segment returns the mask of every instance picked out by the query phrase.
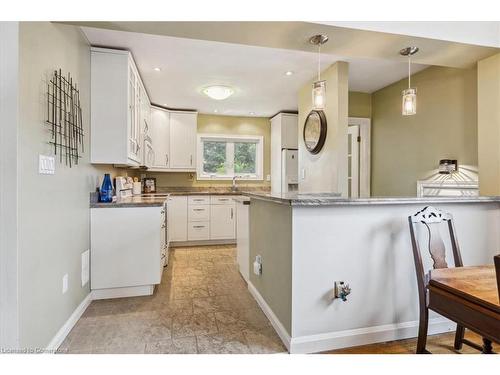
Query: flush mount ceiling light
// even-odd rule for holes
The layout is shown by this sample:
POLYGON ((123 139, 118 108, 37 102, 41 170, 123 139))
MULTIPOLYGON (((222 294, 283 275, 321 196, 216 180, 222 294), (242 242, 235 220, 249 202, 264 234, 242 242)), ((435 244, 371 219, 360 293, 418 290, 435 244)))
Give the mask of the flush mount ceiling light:
POLYGON ((411 57, 419 51, 419 47, 408 47, 399 51, 400 55, 408 57, 408 89, 403 90, 402 95, 402 115, 405 116, 416 115, 417 97, 417 92, 416 88, 411 88, 411 57))
POLYGON ((309 42, 314 45, 318 46, 318 77, 317 81, 313 83, 312 92, 312 105, 314 110, 324 110, 326 101, 326 81, 322 81, 320 76, 321 68, 321 45, 325 44, 329 39, 327 35, 323 34, 313 35, 309 40, 309 42))
POLYGON ((210 86, 203 88, 202 92, 209 97, 215 100, 224 100, 234 94, 234 89, 228 86, 218 85, 212 85, 214 86, 210 86))

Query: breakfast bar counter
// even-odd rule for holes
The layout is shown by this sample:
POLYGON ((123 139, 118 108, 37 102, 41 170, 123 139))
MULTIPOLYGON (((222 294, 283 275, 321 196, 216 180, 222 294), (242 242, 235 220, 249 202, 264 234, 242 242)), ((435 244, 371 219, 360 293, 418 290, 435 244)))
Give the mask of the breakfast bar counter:
MULTIPOLYGON (((317 352, 378 342, 416 337, 418 326, 418 294, 408 222, 408 217, 429 205, 448 213, 453 217, 464 266, 492 264, 494 255, 500 253, 500 197, 437 198, 373 198, 347 199, 329 194, 290 194, 286 195, 247 193, 251 200, 249 211, 250 271, 248 288, 270 320, 280 337, 291 353, 317 352), (342 281, 350 285, 351 292, 345 301, 334 297, 334 284, 342 281), (253 262, 261 260, 261 274, 254 273, 253 262)), ((454 323, 436 314, 430 314, 429 335, 454 330, 454 323)), ((447 246, 447 264, 455 263, 447 246)), ((432 263, 426 258, 424 266, 428 269, 432 263)), ((427 236, 423 229, 417 235, 427 236)))

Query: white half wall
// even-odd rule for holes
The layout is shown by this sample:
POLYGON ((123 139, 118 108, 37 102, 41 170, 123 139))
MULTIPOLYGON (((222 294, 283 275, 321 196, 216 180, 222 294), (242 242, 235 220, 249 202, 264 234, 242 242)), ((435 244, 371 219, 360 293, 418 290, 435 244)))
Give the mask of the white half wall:
MULTIPOLYGON (((291 350, 298 352, 319 351, 416 336, 418 324, 418 294, 407 217, 421 209, 423 203, 386 205, 298 207, 293 208, 292 313, 291 350), (334 281, 344 281, 351 286, 352 292, 347 298, 347 302, 332 298, 334 281)), ((434 206, 453 214, 464 265, 492 264, 494 256, 500 247, 500 212, 498 203, 449 203, 434 206)), ((453 328, 449 323, 434 319, 430 332, 435 333, 443 332, 453 328)), ((451 253, 448 248, 448 264, 453 265, 451 253)), ((444 241, 448 240, 447 232, 442 230, 444 241)), ((431 312, 431 320, 440 316, 431 312)), ((426 264, 430 268, 430 256, 426 264)))

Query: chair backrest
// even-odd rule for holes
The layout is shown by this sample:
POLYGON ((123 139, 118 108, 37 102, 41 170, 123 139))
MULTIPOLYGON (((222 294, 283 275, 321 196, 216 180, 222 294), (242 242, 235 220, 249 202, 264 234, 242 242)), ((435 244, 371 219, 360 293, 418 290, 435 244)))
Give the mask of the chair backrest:
POLYGON ((497 289, 499 297, 499 302, 500 300, 500 254, 494 257, 495 268, 496 272, 497 285, 497 289))
POLYGON ((454 262, 454 267, 462 267, 463 265, 458 243, 455 232, 452 216, 435 208, 430 206, 426 206, 415 214, 408 217, 414 259, 420 300, 421 304, 425 300, 426 292, 426 288, 428 281, 425 275, 420 247, 416 232, 416 225, 422 225, 426 227, 428 235, 426 246, 433 262, 433 269, 444 268, 449 268, 446 259, 446 250, 444 242, 440 234, 439 227, 444 223, 446 223, 449 231, 454 262))

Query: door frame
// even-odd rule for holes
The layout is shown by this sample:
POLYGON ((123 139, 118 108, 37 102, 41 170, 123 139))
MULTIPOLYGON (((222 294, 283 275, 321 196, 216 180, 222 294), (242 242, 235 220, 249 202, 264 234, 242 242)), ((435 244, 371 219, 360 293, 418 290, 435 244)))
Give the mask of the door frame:
POLYGON ((371 118, 352 117, 348 117, 348 126, 355 125, 359 126, 360 132, 360 142, 359 159, 360 163, 359 174, 359 198, 366 198, 371 196, 371 118))

